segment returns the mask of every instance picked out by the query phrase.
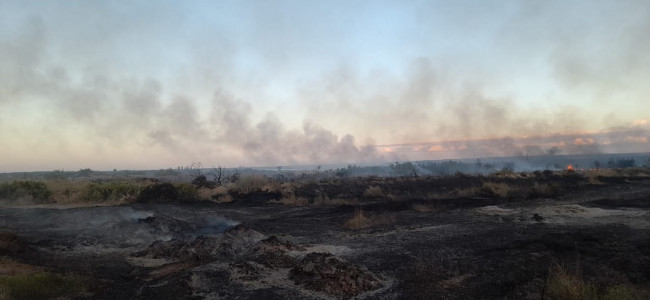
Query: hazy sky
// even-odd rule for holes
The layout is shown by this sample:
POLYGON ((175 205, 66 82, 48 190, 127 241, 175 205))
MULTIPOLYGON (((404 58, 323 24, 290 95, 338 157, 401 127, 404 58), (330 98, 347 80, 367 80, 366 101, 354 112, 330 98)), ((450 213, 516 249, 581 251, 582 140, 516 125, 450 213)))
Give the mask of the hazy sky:
POLYGON ((73 169, 155 169, 188 165, 200 161, 205 166, 249 166, 298 164, 351 163, 546 152, 554 146, 559 153, 650 151, 650 2, 645 0, 613 1, 216 1, 0 1, 0 171, 73 169))

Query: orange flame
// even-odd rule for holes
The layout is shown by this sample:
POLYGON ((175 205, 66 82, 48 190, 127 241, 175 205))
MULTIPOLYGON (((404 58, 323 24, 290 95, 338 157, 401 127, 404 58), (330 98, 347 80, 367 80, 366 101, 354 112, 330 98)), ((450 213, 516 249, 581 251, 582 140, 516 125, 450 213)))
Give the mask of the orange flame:
POLYGON ((573 171, 574 169, 574 168, 570 163, 567 167, 568 172, 569 171, 573 171))

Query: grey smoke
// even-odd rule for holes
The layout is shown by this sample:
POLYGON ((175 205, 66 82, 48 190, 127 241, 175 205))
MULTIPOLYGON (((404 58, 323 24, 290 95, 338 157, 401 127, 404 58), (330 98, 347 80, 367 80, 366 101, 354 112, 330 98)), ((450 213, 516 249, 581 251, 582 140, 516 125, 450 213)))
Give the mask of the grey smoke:
MULTIPOLYGON (((643 111, 650 89, 644 80, 650 67, 649 7, 645 1, 622 1, 605 10, 562 2, 547 5, 531 2, 484 6, 485 12, 507 9, 509 18, 495 20, 491 13, 475 14, 456 6, 449 15, 439 17, 471 21, 472 25, 452 20, 466 36, 448 37, 451 42, 470 40, 476 24, 495 31, 494 40, 476 41, 502 50, 516 62, 526 61, 524 66, 511 65, 512 73, 491 77, 492 71, 481 65, 484 56, 449 66, 446 54, 430 53, 422 36, 413 36, 418 50, 401 59, 399 70, 363 69, 354 60, 369 53, 354 53, 336 58, 338 65, 304 78, 289 78, 297 87, 286 95, 297 98, 302 106, 291 110, 281 107, 271 112, 260 104, 276 78, 287 79, 292 68, 303 68, 303 53, 326 55, 331 48, 309 32, 314 29, 325 37, 338 37, 354 19, 352 15, 338 18, 334 12, 323 12, 325 20, 338 21, 306 29, 294 25, 284 12, 269 5, 254 8, 244 25, 254 28, 248 36, 236 37, 221 27, 195 33, 189 28, 174 30, 174 22, 160 22, 160 18, 182 22, 191 14, 162 5, 153 10, 142 3, 126 8, 114 3, 85 3, 75 7, 52 4, 26 5, 8 2, 0 4, 0 21, 19 18, 19 22, 0 23, 7 30, 0 32, 0 124, 4 127, 14 114, 29 114, 37 110, 41 129, 25 132, 65 143, 70 132, 109 151, 132 145, 146 153, 151 148, 162 149, 185 160, 160 163, 173 165, 196 161, 218 164, 286 164, 342 162, 355 163, 409 158, 379 151, 382 144, 423 143, 430 147, 437 143, 449 147, 446 156, 529 155, 544 153, 561 141, 560 154, 647 150, 648 127, 615 129, 625 123, 616 118, 630 111, 643 111), (533 103, 504 92, 490 90, 491 84, 527 76, 526 68, 544 66, 568 100, 533 103), (623 101, 609 116, 598 115, 607 131, 593 136, 593 143, 573 144, 570 139, 528 139, 532 136, 552 136, 559 132, 580 132, 586 123, 594 124, 592 113, 616 101, 623 101), (257 75, 250 70, 240 71, 241 54, 251 48, 260 49, 251 64, 275 70, 257 75), (593 95, 588 107, 577 107, 569 101, 571 95, 593 95), (161 62, 157 52, 170 49, 187 55, 161 62), (303 126, 290 126, 287 119, 294 119, 297 112, 303 126), (161 73, 138 73, 139 69, 157 70, 161 73), (129 53, 128 57, 113 57, 114 53, 129 53), (111 17, 103 17, 102 11, 111 11, 111 17), (527 56, 540 60, 528 63, 527 56)), ((440 3, 417 4, 412 16, 427 35, 445 33, 438 20, 427 15, 440 3)))

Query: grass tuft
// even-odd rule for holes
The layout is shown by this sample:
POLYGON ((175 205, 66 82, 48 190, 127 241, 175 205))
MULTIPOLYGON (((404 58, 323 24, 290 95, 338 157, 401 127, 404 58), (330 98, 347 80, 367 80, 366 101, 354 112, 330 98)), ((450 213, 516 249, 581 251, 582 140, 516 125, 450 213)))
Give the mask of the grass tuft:
POLYGON ((355 230, 376 226, 395 224, 396 220, 395 216, 386 214, 373 216, 366 216, 362 210, 357 210, 352 218, 348 219, 344 224, 344 227, 348 229, 355 230))
POLYGON ((379 186, 369 186, 364 192, 363 196, 369 198, 374 198, 383 197, 384 195, 381 187, 379 186))

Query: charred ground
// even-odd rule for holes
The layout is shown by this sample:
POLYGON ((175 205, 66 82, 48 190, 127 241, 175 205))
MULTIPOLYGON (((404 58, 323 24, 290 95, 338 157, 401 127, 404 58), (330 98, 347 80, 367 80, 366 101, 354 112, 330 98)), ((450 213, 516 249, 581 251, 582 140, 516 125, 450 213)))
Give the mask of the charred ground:
MULTIPOLYGON (((437 177, 352 177, 280 181, 257 176, 224 186, 200 186, 145 179, 122 188, 123 182, 94 182, 93 189, 104 191, 107 199, 72 208, 72 201, 36 206, 23 199, 0 209, 1 296, 8 298, 24 297, 16 280, 68 282, 71 288, 46 295, 96 299, 129 298, 177 299, 181 298, 276 299, 347 298, 418 299, 557 299, 572 293, 595 299, 617 297, 648 298, 650 289, 650 169, 636 168, 580 172, 552 171, 528 173, 500 172, 483 176, 457 175, 437 177)), ((56 189, 48 199, 59 197, 56 189)))

